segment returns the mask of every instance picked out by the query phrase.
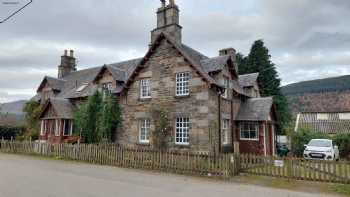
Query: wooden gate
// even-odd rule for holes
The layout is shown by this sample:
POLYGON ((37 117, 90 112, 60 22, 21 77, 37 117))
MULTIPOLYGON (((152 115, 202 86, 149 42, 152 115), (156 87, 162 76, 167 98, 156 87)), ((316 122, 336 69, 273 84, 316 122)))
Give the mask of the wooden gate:
POLYGON ((304 180, 317 181, 332 182, 341 183, 350 183, 350 161, 330 161, 308 160, 297 158, 286 158, 268 157, 249 155, 239 155, 240 171, 245 173, 252 174, 285 178, 290 179, 304 180))

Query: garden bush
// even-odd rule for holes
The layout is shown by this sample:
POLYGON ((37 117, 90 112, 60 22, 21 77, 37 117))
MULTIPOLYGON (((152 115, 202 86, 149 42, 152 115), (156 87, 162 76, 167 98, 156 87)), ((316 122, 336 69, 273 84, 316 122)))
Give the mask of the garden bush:
POLYGON ((17 136, 23 133, 24 129, 24 127, 18 127, 4 126, 0 126, 0 139, 4 138, 6 140, 10 140, 11 138, 15 139, 16 137, 17 136))
POLYGON ((290 140, 291 138, 291 151, 294 156, 296 156, 300 157, 303 155, 304 147, 305 144, 308 144, 311 139, 329 139, 329 136, 324 134, 313 132, 309 129, 307 128, 303 128, 296 132, 291 133, 290 140))
POLYGON ((350 134, 337 134, 339 135, 335 135, 333 139, 335 144, 339 147, 340 155, 340 157, 346 159, 344 158, 350 159, 350 134))
POLYGON ((307 128, 303 128, 296 132, 292 132, 290 133, 291 145, 291 151, 295 157, 296 156, 301 157, 303 153, 304 149, 304 145, 308 143, 311 139, 331 139, 333 140, 335 145, 339 146, 340 157, 346 159, 344 158, 350 159, 350 134, 339 134, 331 136, 326 134, 318 133, 314 132, 311 130, 307 128))

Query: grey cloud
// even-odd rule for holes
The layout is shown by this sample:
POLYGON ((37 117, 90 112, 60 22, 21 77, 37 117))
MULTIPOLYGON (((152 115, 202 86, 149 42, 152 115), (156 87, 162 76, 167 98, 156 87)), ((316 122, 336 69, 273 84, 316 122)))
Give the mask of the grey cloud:
MULTIPOLYGON (((259 39, 263 39, 270 50, 284 84, 296 81, 350 73, 348 68, 350 60, 350 28, 347 20, 350 16, 350 1, 346 0, 251 0, 241 3, 238 7, 236 1, 226 0, 213 1, 207 0, 178 0, 181 11, 181 24, 183 28, 184 42, 189 45, 210 56, 216 56, 219 49, 233 46, 239 51, 247 54, 253 41, 259 39)), ((14 99, 13 95, 18 94, 22 99, 21 90, 26 89, 26 96, 29 89, 35 90, 38 84, 46 74, 55 76, 63 49, 70 48, 76 50, 79 69, 115 62, 126 59, 142 56, 147 49, 150 38, 150 30, 154 28, 156 23, 155 12, 160 3, 159 1, 140 0, 136 1, 108 0, 99 1, 87 0, 74 1, 70 0, 37 0, 21 14, 6 23, 0 25, 0 90, 4 92, 11 88, 11 95, 0 95, 0 102, 6 98, 14 99), (5 82, 12 79, 13 85, 5 82), (22 73, 13 73, 17 69, 22 73)))

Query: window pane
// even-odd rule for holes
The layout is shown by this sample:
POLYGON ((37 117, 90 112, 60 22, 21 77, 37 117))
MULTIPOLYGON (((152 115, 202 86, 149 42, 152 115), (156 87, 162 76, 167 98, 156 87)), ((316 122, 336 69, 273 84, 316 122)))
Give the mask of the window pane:
POLYGON ((189 133, 190 125, 189 118, 177 118, 176 121, 176 143, 181 144, 188 144, 189 142, 189 133))
POLYGON ((180 96, 189 95, 189 84, 190 74, 189 72, 185 72, 183 73, 177 73, 176 76, 176 95, 180 96))
POLYGON ((255 123, 241 123, 240 130, 241 139, 252 140, 258 140, 258 133, 259 125, 255 123))
POLYGON ((141 97, 142 98, 147 98, 151 97, 151 84, 150 79, 143 79, 142 81, 141 79, 140 85, 141 91, 140 89, 141 97))
POLYGON ((150 127, 150 121, 149 119, 145 119, 140 121, 140 142, 145 143, 149 143, 149 139, 150 127))

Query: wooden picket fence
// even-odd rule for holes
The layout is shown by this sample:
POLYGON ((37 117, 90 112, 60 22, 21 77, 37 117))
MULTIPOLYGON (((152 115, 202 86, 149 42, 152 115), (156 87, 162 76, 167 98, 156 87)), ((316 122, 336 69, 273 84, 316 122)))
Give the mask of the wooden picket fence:
POLYGON ((0 152, 10 153, 29 154, 51 157, 55 157, 61 159, 81 161, 96 164, 139 169, 156 170, 181 174, 229 178, 237 175, 243 173, 266 176, 278 177, 290 179, 316 181, 350 184, 350 161, 340 161, 334 162, 324 161, 306 160, 298 158, 282 158, 246 155, 221 154, 216 156, 206 153, 175 152, 171 151, 157 151, 145 149, 126 148, 112 144, 75 144, 77 145, 66 144, 52 145, 44 143, 5 141, 0 141, 0 152))
POLYGON ((1 141, 0 152, 10 153, 29 154, 60 158, 60 159, 81 161, 96 164, 122 167, 126 168, 145 169, 185 174, 204 176, 213 176, 217 177, 228 178, 238 173, 235 169, 233 155, 227 154, 214 156, 207 153, 174 152, 170 151, 163 151, 165 152, 143 149, 127 148, 111 144, 102 144, 98 145, 94 144, 79 144, 74 145, 68 144, 62 144, 52 145, 45 143, 21 142, 1 141))
POLYGON ((331 161, 311 160, 307 160, 299 158, 281 158, 260 156, 250 155, 240 155, 237 162, 238 162, 240 166, 239 168, 241 172, 258 175, 278 177, 290 179, 303 180, 313 181, 330 182, 339 183, 350 184, 350 161, 331 161))

